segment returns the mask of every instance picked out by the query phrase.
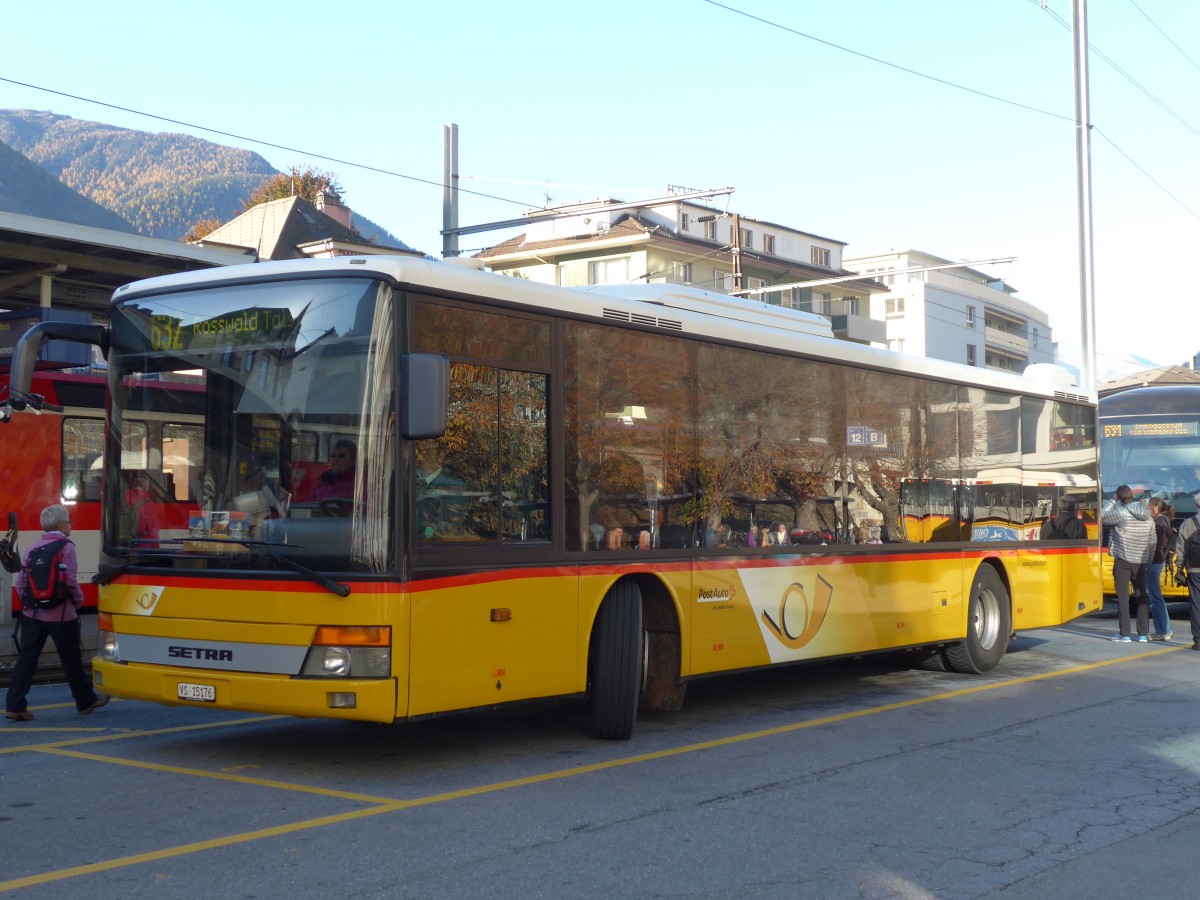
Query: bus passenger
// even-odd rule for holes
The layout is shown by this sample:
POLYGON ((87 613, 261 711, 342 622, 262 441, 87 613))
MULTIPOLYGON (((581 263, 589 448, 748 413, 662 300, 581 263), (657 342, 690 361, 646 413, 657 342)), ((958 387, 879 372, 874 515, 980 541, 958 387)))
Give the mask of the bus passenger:
POLYGON ((729 546, 730 532, 730 527, 724 521, 718 521, 710 527, 706 535, 706 546, 723 548, 729 546))
POLYGON ((790 535, 785 524, 781 522, 776 522, 773 526, 772 544, 778 546, 786 546, 791 545, 790 535))
POLYGON ((430 441, 422 444, 418 451, 417 470, 417 534, 424 539, 463 537, 469 502, 466 483, 445 467, 445 448, 436 441, 430 441))
POLYGON ((356 473, 357 451, 355 443, 347 438, 341 438, 334 442, 330 455, 330 469, 321 475, 311 495, 311 500, 318 501, 334 498, 352 499, 355 495, 354 490, 356 473))
POLYGON ((126 542, 138 539, 158 539, 160 526, 157 509, 154 503, 155 498, 148 475, 142 472, 135 475, 131 486, 125 495, 122 513, 122 537, 126 542))
POLYGON ((1078 518, 1075 499, 1069 495, 1064 495, 1059 498, 1058 505, 1058 514, 1044 523, 1041 528, 1039 535, 1040 540, 1067 540, 1078 541, 1087 539, 1087 530, 1083 522, 1078 518))

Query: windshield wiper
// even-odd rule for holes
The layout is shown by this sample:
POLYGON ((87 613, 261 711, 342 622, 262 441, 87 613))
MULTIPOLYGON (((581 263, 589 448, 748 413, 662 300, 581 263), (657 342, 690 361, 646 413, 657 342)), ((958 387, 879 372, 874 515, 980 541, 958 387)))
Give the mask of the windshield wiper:
MULTIPOLYGON (((339 597, 350 596, 351 588, 318 571, 312 569, 283 554, 267 549, 273 547, 284 547, 303 549, 303 545, 232 538, 209 538, 202 539, 204 543, 238 545, 259 553, 306 577, 311 581, 339 597)), ((182 553, 167 551, 156 553, 143 551, 141 560, 130 560, 105 570, 93 577, 93 583, 104 584, 138 564, 143 560, 149 562, 157 558, 168 559, 196 559, 204 556, 193 553, 182 553)), ((131 548, 140 543, 160 545, 167 544, 177 545, 197 542, 196 538, 156 539, 145 538, 132 540, 131 548)))

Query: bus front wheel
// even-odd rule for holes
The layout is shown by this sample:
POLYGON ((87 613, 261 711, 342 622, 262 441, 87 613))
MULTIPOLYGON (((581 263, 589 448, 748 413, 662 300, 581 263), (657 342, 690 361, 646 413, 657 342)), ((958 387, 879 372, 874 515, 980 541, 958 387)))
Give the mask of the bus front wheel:
POLYGON ((642 598, 638 586, 631 582, 621 582, 614 586, 604 600, 598 613, 591 641, 590 730, 595 738, 610 740, 626 740, 631 737, 638 706, 642 668, 642 598))
POLYGON ((965 640, 944 650, 946 661, 951 670, 958 673, 979 674, 989 671, 997 665, 1005 653, 1011 634, 1011 614, 1009 594, 1002 579, 991 565, 984 564, 978 569, 971 588, 968 612, 968 626, 965 640))

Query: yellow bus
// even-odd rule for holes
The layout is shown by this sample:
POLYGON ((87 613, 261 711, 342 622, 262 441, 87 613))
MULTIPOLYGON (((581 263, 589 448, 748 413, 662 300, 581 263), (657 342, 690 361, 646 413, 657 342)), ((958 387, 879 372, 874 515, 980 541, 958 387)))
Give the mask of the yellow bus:
MULTIPOLYGON (((1198 512, 1194 497, 1200 492, 1200 385, 1150 385, 1103 396, 1099 402, 1102 498, 1110 499, 1121 484, 1128 484, 1143 503, 1153 496, 1161 497, 1174 511, 1174 528, 1198 512)), ((1188 586, 1175 583, 1176 567, 1173 562, 1163 567, 1162 592, 1167 599, 1177 601, 1188 600, 1188 586)), ((1107 597, 1115 597, 1111 556, 1104 557, 1104 592, 1107 597)))
POLYGON ((98 341, 110 364, 95 685, 117 697, 234 710, 390 722, 549 698, 586 698, 594 736, 628 739, 640 708, 678 709, 689 680, 718 673, 887 651, 908 651, 921 666, 982 673, 999 664, 1014 629, 1054 625, 1099 608, 1099 540, 1037 542, 1021 526, 974 528, 967 503, 954 536, 913 528, 902 511, 902 484, 968 484, 987 471, 1045 468, 1053 434, 1071 435, 1056 479, 1096 484, 1095 399, 1037 379, 932 361, 836 340, 822 316, 669 284, 561 288, 438 262, 379 256, 268 263, 151 279, 116 292, 107 328, 42 328, 27 335, 12 369, 18 385, 44 337, 98 341), (153 540, 121 538, 122 454, 130 422, 171 418, 186 411, 191 440, 173 477, 191 484, 187 527, 164 528, 153 540))

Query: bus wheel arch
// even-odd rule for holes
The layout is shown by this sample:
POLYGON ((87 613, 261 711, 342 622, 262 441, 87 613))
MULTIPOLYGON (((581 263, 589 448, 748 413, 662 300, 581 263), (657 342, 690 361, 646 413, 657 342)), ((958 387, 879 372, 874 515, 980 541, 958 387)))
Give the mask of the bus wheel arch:
POLYGON ((669 592, 659 580, 645 575, 620 579, 608 590, 597 612, 589 643, 588 674, 588 692, 591 734, 600 739, 625 740, 631 736, 639 705, 649 710, 673 710, 681 708, 686 687, 681 678, 681 637, 678 616, 669 592))
POLYGON ((952 671, 967 674, 982 674, 994 668, 1006 652, 1012 631, 1011 593, 1006 579, 990 561, 983 561, 977 569, 971 585, 968 601, 966 637, 962 642, 946 647, 944 651, 946 662, 952 671))
POLYGON ((641 700, 641 708, 652 711, 676 711, 682 708, 687 684, 682 678, 682 649, 680 619, 671 594, 663 582, 654 577, 640 576, 638 582, 642 597, 644 646, 643 678, 641 700))

